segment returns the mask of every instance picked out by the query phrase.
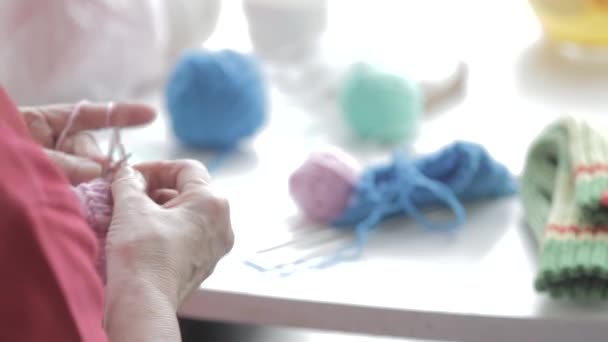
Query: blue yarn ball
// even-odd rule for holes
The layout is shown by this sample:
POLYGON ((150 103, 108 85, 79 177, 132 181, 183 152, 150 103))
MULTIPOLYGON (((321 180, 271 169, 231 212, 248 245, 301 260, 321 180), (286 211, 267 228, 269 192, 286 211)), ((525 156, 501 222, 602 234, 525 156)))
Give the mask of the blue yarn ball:
POLYGON ((233 147, 241 140, 254 134, 265 121, 267 106, 266 88, 260 67, 253 57, 230 50, 223 50, 216 52, 194 50, 185 53, 177 63, 169 79, 166 91, 166 102, 176 137, 184 144, 194 147, 223 149, 233 147))

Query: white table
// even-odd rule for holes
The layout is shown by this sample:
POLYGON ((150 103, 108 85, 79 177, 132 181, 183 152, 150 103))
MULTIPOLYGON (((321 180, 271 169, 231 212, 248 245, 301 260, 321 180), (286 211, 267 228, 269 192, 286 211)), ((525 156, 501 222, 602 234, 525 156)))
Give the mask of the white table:
MULTIPOLYGON (((340 144, 367 163, 387 156, 390 150, 354 143, 331 108, 302 109, 273 92, 273 109, 268 126, 214 177, 218 191, 230 198, 233 222, 237 237, 235 249, 180 311, 183 316, 233 322, 290 326, 417 338, 477 341, 605 341, 608 334, 608 305, 558 302, 536 293, 532 286, 537 250, 523 222, 522 210, 516 197, 470 208, 468 224, 455 237, 430 233, 404 219, 389 223, 373 235, 362 259, 323 270, 302 271, 285 278, 258 272, 242 264, 242 256, 298 221, 298 213, 287 193, 287 177, 310 151, 326 143, 340 144)), ((467 98, 458 105, 426 120, 414 147, 418 152, 429 152, 458 138, 483 143, 495 158, 507 164, 515 175, 521 171, 527 146, 542 127, 559 114, 567 112, 604 114, 608 107, 608 64, 578 66, 562 60, 537 41, 540 31, 525 0, 509 1, 336 1, 331 2, 328 42, 334 61, 346 61, 354 56, 379 57, 388 64, 404 60, 422 75, 461 57, 471 66, 467 98)), ((185 150, 173 141, 163 116, 154 125, 127 133, 125 141, 138 160, 190 157, 205 159, 205 154, 185 150)), ((208 41, 210 48, 230 47, 245 51, 249 49, 245 26, 238 2, 225 1, 217 33, 208 41)), ((161 107, 158 97, 151 102, 161 107)))

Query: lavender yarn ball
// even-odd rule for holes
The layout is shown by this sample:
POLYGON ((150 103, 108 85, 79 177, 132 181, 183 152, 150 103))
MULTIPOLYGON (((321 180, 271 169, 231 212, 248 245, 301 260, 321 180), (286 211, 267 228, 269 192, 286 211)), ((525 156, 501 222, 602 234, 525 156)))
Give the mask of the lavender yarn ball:
POLYGON ((360 165, 350 156, 339 149, 332 148, 312 153, 299 168, 295 170, 289 179, 289 192, 296 204, 308 219, 316 222, 327 223, 340 216, 346 207, 352 194, 361 169, 360 165))

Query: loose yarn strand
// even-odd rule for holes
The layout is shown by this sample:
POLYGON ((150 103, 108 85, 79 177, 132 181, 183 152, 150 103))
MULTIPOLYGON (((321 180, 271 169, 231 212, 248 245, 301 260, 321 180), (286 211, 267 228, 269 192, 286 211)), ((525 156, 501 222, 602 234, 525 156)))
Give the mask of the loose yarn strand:
POLYGON ((55 149, 58 151, 63 144, 69 132, 75 123, 75 121, 80 112, 83 105, 89 103, 85 99, 76 104, 70 115, 66 124, 63 130, 60 134, 55 144, 55 149))
MULTIPOLYGON (((131 153, 127 153, 121 140, 120 131, 116 126, 113 130, 110 141, 108 154, 107 157, 110 163, 104 164, 102 172, 102 177, 105 178, 113 173, 116 169, 122 165, 131 157, 131 153), (116 162, 112 162, 116 150, 118 150, 118 159, 116 162)), ((69 116, 66 124, 59 136, 55 144, 55 149, 59 151, 68 136, 82 110, 82 106, 89 103, 87 100, 82 100, 76 104, 69 116)), ((114 103, 110 102, 107 106, 106 115, 106 128, 110 128, 112 126, 111 119, 114 108, 114 103)))

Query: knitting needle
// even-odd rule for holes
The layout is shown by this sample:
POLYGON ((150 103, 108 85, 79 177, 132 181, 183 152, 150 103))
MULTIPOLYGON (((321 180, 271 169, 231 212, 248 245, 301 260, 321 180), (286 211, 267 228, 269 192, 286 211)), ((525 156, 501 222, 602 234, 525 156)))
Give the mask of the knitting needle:
POLYGON ((251 259, 247 260, 246 263, 262 271, 268 271, 281 270, 290 267, 296 267, 320 257, 324 256, 333 251, 337 248, 335 247, 341 245, 342 240, 346 240, 343 235, 342 239, 335 239, 332 241, 327 241, 311 252, 306 253, 290 258, 290 260, 282 262, 266 267, 263 266, 264 260, 271 257, 267 254, 265 254, 263 259, 258 259, 262 256, 255 256, 251 259))
POLYGON ((109 162, 104 166, 103 175, 107 176, 114 171, 128 160, 132 155, 131 153, 126 153, 123 145, 120 141, 120 133, 118 128, 114 128, 110 143, 108 155, 109 162), (116 148, 118 148, 119 159, 116 161, 114 161, 114 156, 116 148))
POLYGON ((320 242, 332 241, 336 240, 343 239, 345 234, 336 233, 335 230, 325 229, 320 229, 313 234, 305 234, 303 238, 300 233, 300 237, 296 237, 276 245, 259 250, 254 254, 261 254, 273 251, 279 249, 296 245, 301 244, 316 244, 320 242))

